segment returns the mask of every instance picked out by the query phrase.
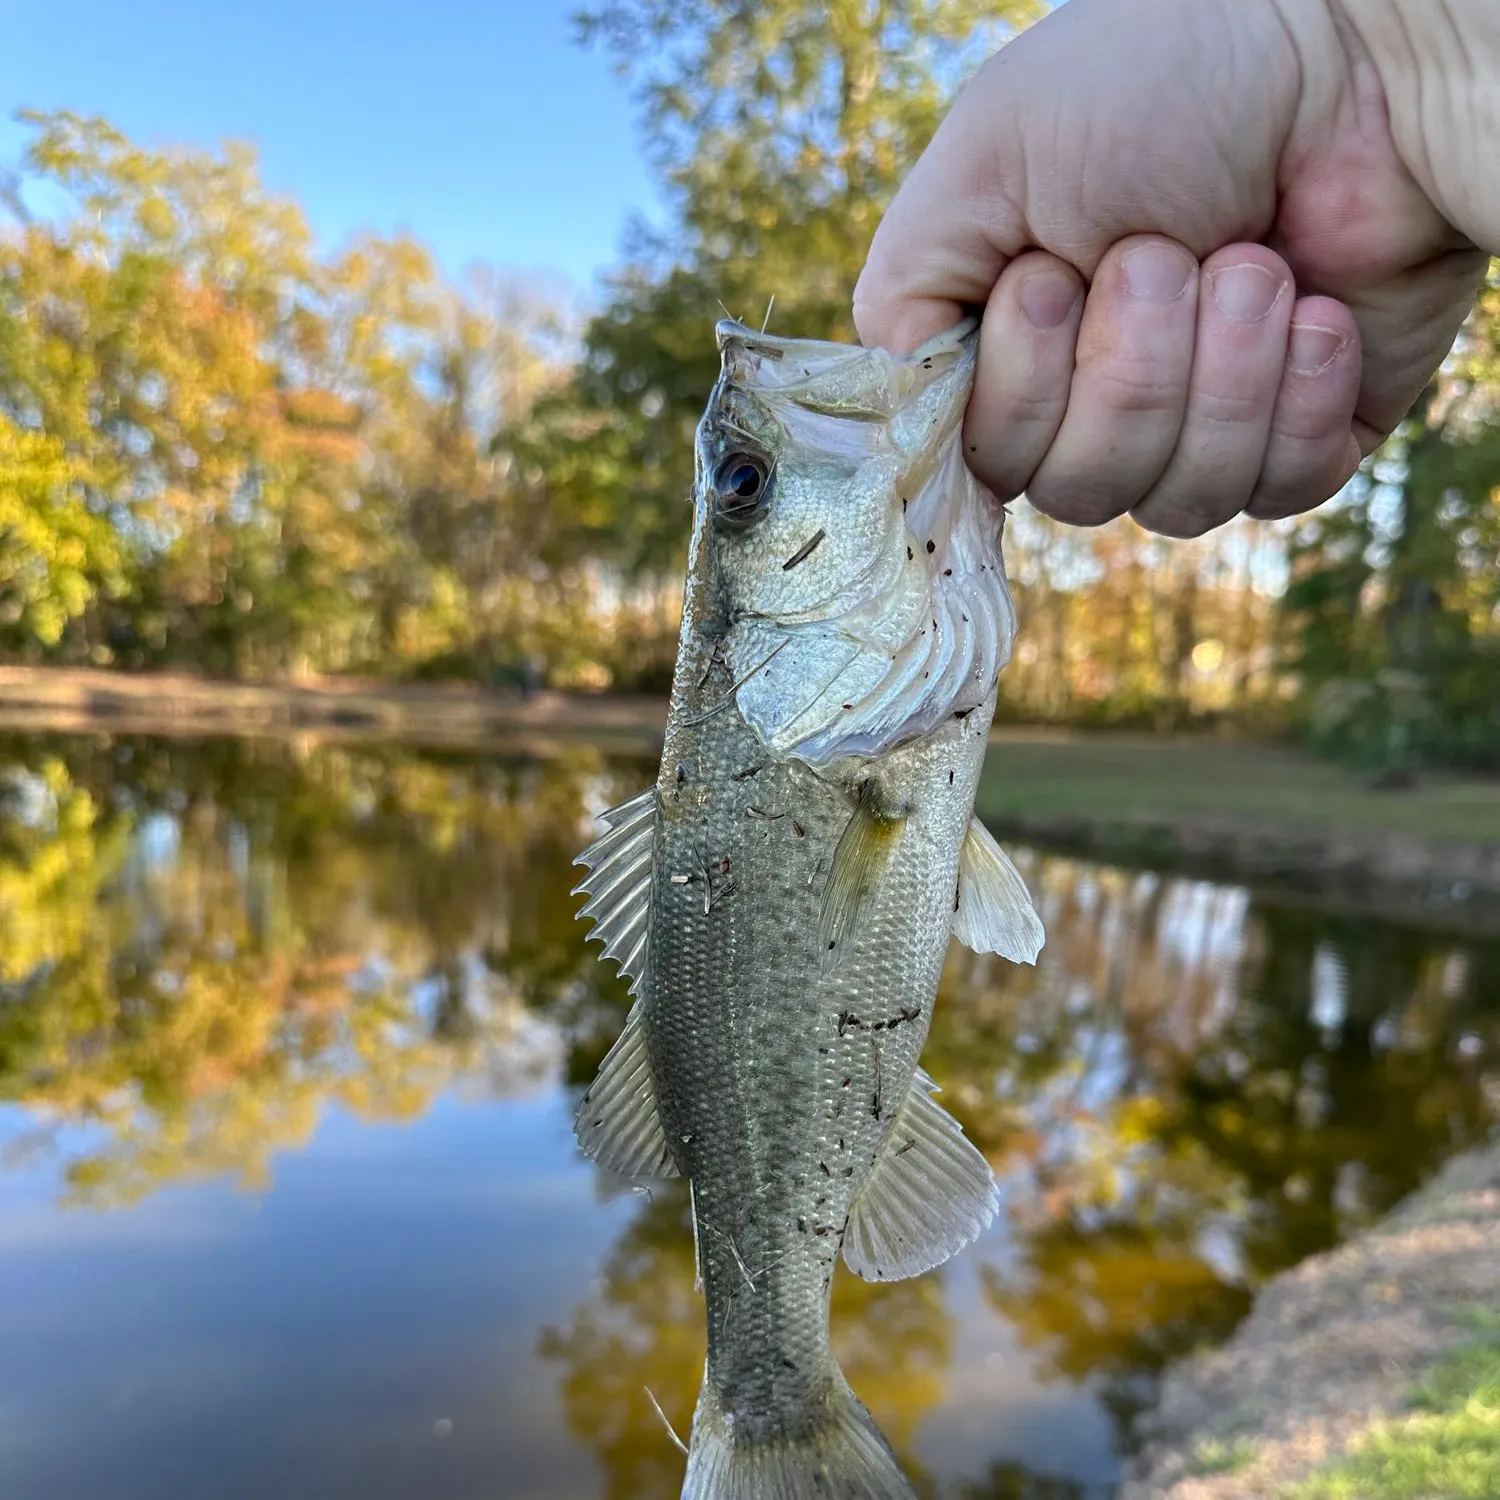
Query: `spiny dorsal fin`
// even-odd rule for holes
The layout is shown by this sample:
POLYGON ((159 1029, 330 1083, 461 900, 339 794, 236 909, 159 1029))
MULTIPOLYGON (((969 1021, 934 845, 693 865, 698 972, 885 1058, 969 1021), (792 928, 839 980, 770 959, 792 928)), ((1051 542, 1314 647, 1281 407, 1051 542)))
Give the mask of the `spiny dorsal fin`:
POLYGON ((904 813, 890 813, 881 808, 878 790, 873 777, 861 787, 853 814, 836 847, 823 899, 820 927, 820 947, 826 963, 845 948, 856 927, 863 907, 875 888, 906 822, 904 813))
POLYGON ((971 820, 961 851, 957 903, 952 932, 958 940, 975 951, 994 953, 1016 962, 1034 963, 1045 940, 1045 932, 1021 875, 977 816, 971 820))
POLYGON ((605 944, 602 957, 618 961, 621 974, 632 979, 631 992, 637 989, 647 949, 650 920, 650 890, 657 810, 655 787, 601 814, 606 831, 573 862, 588 867, 589 873, 574 889, 573 894, 586 893, 591 897, 576 915, 592 923, 589 940, 605 944))
POLYGON ((997 1189, 988 1162, 964 1136, 960 1124, 930 1097, 937 1087, 920 1068, 891 1127, 870 1176, 857 1197, 843 1243, 842 1255, 852 1271, 867 1281, 894 1281, 914 1276, 940 1265, 976 1238, 991 1223, 998 1208, 997 1189))
POLYGON ((599 1165, 620 1175, 640 1179, 666 1178, 678 1175, 660 1116, 657 1097, 638 1006, 633 1008, 621 1035, 604 1060, 595 1081, 583 1097, 575 1123, 575 1133, 583 1153, 599 1165))

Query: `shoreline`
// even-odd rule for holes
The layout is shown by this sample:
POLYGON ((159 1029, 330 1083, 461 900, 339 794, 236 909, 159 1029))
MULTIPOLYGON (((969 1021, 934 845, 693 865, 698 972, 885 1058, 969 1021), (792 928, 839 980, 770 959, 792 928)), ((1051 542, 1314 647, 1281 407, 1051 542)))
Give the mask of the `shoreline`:
MULTIPOLYGON (((1500 1320, 1500 1142, 1453 1157, 1438 1175, 1379 1221, 1341 1245, 1276 1276, 1260 1290, 1251 1313, 1222 1347, 1186 1360, 1167 1373, 1157 1405, 1138 1421, 1139 1447, 1117 1500, 1258 1500, 1301 1494, 1309 1480, 1324 1483, 1352 1460, 1422 1441, 1421 1423, 1431 1421, 1433 1381, 1456 1356, 1482 1349, 1493 1363, 1500 1320), (1400 1424, 1413 1420, 1418 1430, 1404 1437, 1400 1424)), ((1396 1493, 1367 1478, 1355 1488, 1334 1487, 1331 1493, 1379 1497, 1396 1493)), ((1475 1446, 1466 1457, 1478 1466, 1493 1449, 1475 1446)), ((1484 1419, 1500 1426, 1500 1412, 1484 1419)), ((1453 1494, 1482 1493, 1466 1486, 1453 1494)))
MULTIPOLYGON (((1377 792, 1340 769, 1286 746, 1001 725, 994 733, 976 808, 997 837, 1107 863, 1247 886, 1262 896, 1340 913, 1476 935, 1500 934, 1500 781, 1432 777, 1416 792, 1377 792)), ((547 754, 585 741, 622 753, 658 755, 667 711, 665 698, 351 679, 271 684, 228 683, 179 674, 0 666, 0 732, 23 735, 66 734, 268 738, 306 744, 386 741, 421 748, 547 754)))

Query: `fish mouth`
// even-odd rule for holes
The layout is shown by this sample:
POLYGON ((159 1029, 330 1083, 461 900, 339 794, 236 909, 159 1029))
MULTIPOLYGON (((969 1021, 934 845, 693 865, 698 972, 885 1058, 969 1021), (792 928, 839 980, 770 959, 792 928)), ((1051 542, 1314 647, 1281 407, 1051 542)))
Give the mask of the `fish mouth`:
MULTIPOLYGON (((764 358, 778 361, 793 353, 849 358, 868 353, 882 346, 866 346, 772 334, 730 318, 718 321, 715 329, 717 346, 722 354, 732 344, 764 358)), ((932 336, 908 354, 901 355, 885 350, 894 359, 918 363, 945 353, 956 352, 966 339, 980 328, 978 316, 967 315, 951 327, 932 336)))
POLYGON ((729 318, 716 324, 716 342, 721 355, 721 381, 729 386, 764 395, 815 414, 869 422, 885 422, 972 351, 981 326, 977 317, 967 316, 907 354, 897 354, 883 348, 771 334, 729 318))

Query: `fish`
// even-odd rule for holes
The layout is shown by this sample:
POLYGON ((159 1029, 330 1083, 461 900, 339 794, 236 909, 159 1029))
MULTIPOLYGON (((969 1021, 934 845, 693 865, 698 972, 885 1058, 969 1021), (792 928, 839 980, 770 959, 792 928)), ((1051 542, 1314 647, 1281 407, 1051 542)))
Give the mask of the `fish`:
POLYGON ((583 1153, 604 1169, 640 1181, 686 1177, 707 1320, 707 1356, 688 1449, 683 1500, 912 1500, 913 1492, 885 1438, 844 1377, 829 1345, 829 1302, 837 1261, 875 1281, 917 1276, 956 1255, 991 1223, 999 1205, 994 1175, 919 1066, 950 935, 974 949, 1034 963, 1044 934, 1021 874, 972 812, 998 689, 1017 626, 1000 550, 1005 513, 964 465, 961 425, 976 366, 977 332, 971 320, 909 353, 771 335, 729 319, 716 328, 722 367, 696 432, 694 506, 680 636, 659 773, 654 785, 601 816, 601 833, 579 857, 589 934, 629 980, 633 1001, 624 1029, 582 1100, 574 1127, 583 1153))

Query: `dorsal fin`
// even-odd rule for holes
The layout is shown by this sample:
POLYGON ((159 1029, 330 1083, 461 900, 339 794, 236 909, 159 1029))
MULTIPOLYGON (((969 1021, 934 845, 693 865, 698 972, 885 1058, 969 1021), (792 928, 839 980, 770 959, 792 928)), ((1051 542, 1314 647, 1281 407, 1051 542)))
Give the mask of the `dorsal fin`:
POLYGON ((636 992, 646 956, 650 923, 650 890, 657 815, 656 793, 654 786, 599 816, 606 829, 573 863, 586 866, 590 873, 574 888, 573 894, 587 893, 590 898, 576 915, 593 923, 588 939, 604 943, 603 957, 618 962, 621 974, 632 980, 631 991, 636 992))

